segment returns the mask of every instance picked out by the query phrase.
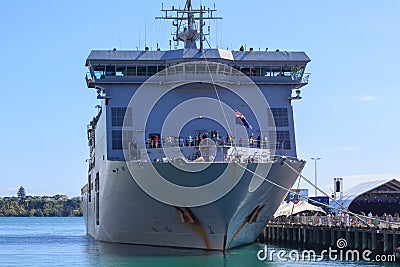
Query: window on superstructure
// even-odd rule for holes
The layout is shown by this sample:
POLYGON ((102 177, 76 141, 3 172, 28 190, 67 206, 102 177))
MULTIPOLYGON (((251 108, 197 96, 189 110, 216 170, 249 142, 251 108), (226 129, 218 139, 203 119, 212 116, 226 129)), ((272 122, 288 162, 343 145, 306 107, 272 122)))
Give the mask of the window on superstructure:
POLYGON ((255 67, 251 68, 251 72, 253 76, 262 76, 261 73, 261 68, 257 66, 258 67, 255 67))
POLYGON ((136 72, 137 70, 136 66, 127 66, 127 76, 136 76, 136 72))
POLYGON ((167 69, 167 75, 175 75, 176 71, 175 70, 175 65, 171 66, 167 69))
POLYGON ((96 79, 103 79, 105 76, 105 66, 103 66, 97 65, 99 66, 94 66, 93 69, 94 75, 96 79))
POLYGON ((115 127, 122 126, 132 126, 132 110, 131 108, 121 107, 112 107, 111 110, 112 122, 112 126, 117 126, 115 127), (124 123, 124 119, 126 116, 125 125, 122 123, 124 123))
POLYGON ((163 70, 167 67, 163 66, 158 66, 158 72, 164 71, 163 70))
POLYGON ((148 66, 147 69, 148 67, 147 72, 148 72, 147 74, 148 76, 152 76, 156 74, 157 72, 157 66, 148 66))
POLYGON ((196 72, 196 64, 186 64, 185 67, 185 73, 188 74, 195 74, 196 72))
POLYGON ((196 74, 204 74, 208 73, 207 65, 205 64, 199 63, 201 64, 196 64, 196 74))
POLYGON ((99 209, 100 201, 100 196, 99 192, 100 188, 99 179, 99 172, 96 173, 95 184, 95 196, 96 194, 95 201, 95 209, 96 221, 96 225, 99 225, 99 215, 100 207, 99 209))
POLYGON ((116 76, 125 76, 126 74, 126 66, 116 66, 116 76))
POLYGON ((271 145, 275 146, 276 150, 289 150, 291 149, 290 136, 290 132, 288 131, 277 131, 275 132, 270 132, 269 134, 271 145))
POLYGON ((215 64, 208 64, 207 67, 207 73, 210 73, 215 74, 217 71, 217 66, 219 65, 215 64))
POLYGON ((291 149, 290 138, 290 136, 289 131, 276 131, 277 139, 277 145, 276 149, 280 149, 289 150, 291 149))
POLYGON ((283 66, 282 69, 282 75, 286 77, 290 77, 291 75, 291 67, 289 66, 283 66))
POLYGON ((230 67, 228 66, 226 66, 222 64, 221 63, 218 67, 218 73, 224 75, 230 75, 230 67))
POLYGON ((91 175, 89 175, 88 178, 88 202, 91 202, 91 198, 92 200, 91 196, 92 186, 92 182, 91 175))
MULTIPOLYGON (((285 127, 289 126, 288 117, 288 112, 287 108, 271 108, 271 111, 273 116, 274 122, 276 127, 285 127)), ((270 122, 271 124, 271 121, 270 122)))
POLYGON ((302 66, 295 66, 293 67, 292 68, 292 79, 295 80, 301 80, 302 75, 303 77, 304 67, 302 66))
POLYGON ((96 173, 95 184, 95 192, 99 192, 100 190, 99 176, 99 172, 96 173))
POLYGON ((271 76, 271 67, 269 66, 264 66, 266 67, 261 67, 261 71, 259 72, 261 72, 261 76, 263 76, 267 77, 271 76))
POLYGON ((106 76, 115 76, 116 74, 116 67, 113 65, 108 65, 110 66, 106 66, 106 76))
POLYGON ((122 150, 122 131, 120 130, 116 131, 112 131, 112 149, 115 150, 122 150))
POLYGON ((123 131, 121 130, 113 130, 112 133, 112 149, 115 150, 119 150, 128 149, 129 147, 129 142, 133 139, 133 135, 132 131, 124 131, 125 138, 125 142, 123 142, 123 131))
POLYGON ((146 66, 138 66, 137 69, 137 76, 145 76, 147 75, 146 70, 146 66))
POLYGON ((275 76, 273 77, 279 76, 283 76, 282 69, 281 71, 281 66, 272 66, 271 69, 271 76, 275 76))
POLYGON ((176 65, 175 68, 176 70, 176 74, 179 75, 184 73, 184 66, 182 65, 176 65))
POLYGON ((240 70, 241 72, 247 76, 251 76, 251 72, 249 67, 242 67, 240 70))

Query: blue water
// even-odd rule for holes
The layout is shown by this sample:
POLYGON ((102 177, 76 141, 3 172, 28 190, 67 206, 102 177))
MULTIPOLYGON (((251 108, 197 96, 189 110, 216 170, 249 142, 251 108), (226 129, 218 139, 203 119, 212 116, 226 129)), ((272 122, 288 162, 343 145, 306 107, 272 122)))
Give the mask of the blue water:
MULTIPOLYGON (((169 266, 173 267, 194 266, 221 266, 226 267, 259 266, 358 266, 394 266, 394 263, 379 264, 375 263, 326 261, 320 262, 283 262, 276 259, 262 262, 257 259, 257 252, 264 246, 260 244, 254 244, 229 251, 225 254, 218 252, 208 252, 196 250, 188 250, 104 243, 96 241, 89 237, 85 233, 83 218, 26 218, 0 217, 0 266, 150 266, 169 266)), ((275 249, 270 245, 268 249, 275 249)))

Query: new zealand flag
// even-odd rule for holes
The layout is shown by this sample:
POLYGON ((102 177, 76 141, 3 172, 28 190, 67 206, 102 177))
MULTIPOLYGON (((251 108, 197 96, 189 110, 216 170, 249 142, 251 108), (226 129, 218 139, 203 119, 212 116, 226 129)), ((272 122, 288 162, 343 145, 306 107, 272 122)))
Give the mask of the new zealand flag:
POLYGON ((246 119, 244 115, 239 112, 240 111, 235 110, 236 116, 236 123, 244 126, 248 128, 252 129, 252 127, 246 119))

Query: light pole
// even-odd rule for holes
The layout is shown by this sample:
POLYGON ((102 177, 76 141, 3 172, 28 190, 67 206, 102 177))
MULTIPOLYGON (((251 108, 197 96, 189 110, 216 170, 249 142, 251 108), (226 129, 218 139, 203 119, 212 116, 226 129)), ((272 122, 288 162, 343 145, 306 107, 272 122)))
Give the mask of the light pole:
POLYGON ((313 157, 310 159, 314 160, 315 172, 315 186, 314 184, 315 188, 315 196, 317 196, 317 160, 319 160, 322 158, 318 157, 313 157))

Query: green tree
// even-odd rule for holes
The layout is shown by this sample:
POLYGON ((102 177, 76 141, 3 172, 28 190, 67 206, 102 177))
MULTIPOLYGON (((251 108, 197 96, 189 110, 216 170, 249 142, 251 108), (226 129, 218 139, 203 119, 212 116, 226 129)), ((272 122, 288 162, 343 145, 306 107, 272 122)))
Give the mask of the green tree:
POLYGON ((22 186, 21 186, 18 191, 17 194, 17 196, 21 199, 25 199, 26 197, 25 188, 22 186))
POLYGON ((0 199, 0 217, 5 216, 34 216, 38 217, 45 216, 83 216, 82 210, 81 199, 78 197, 70 199, 60 201, 40 199, 20 200, 21 201, 6 199, 8 200, 0 199))

